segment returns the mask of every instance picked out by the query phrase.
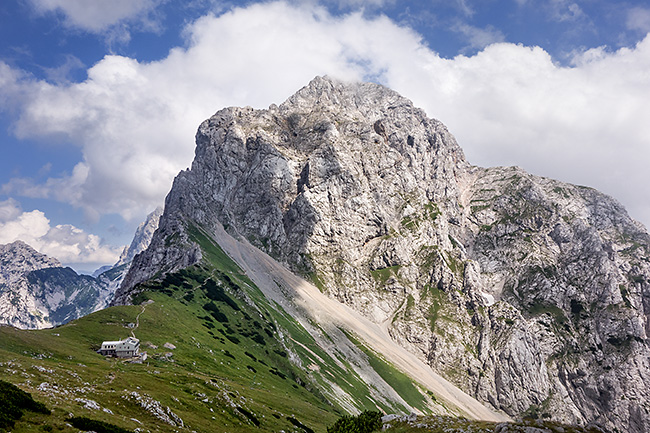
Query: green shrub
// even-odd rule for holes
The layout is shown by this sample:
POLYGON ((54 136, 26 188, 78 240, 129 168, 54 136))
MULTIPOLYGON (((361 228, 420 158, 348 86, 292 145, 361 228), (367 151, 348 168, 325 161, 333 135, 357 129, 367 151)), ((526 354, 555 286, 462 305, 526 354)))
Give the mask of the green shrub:
POLYGON ((237 410, 248 418, 255 426, 259 427, 261 423, 260 422, 255 415, 245 409, 241 407, 237 406, 236 409, 237 410))
POLYGON ((112 424, 101 421, 95 420, 85 417, 73 417, 68 420, 74 427, 79 429, 83 431, 92 431, 98 433, 132 433, 132 431, 123 428, 112 424))
POLYGON ((271 373, 279 377, 284 380, 286 380, 286 375, 277 369, 278 368, 272 367, 274 368, 270 369, 270 373, 271 373))
POLYGON ((254 333, 251 338, 252 340, 260 345, 265 345, 266 343, 266 342, 263 337, 259 334, 258 333, 254 333))
POLYGON ((0 406, 0 428, 10 428, 14 426, 16 420, 20 419, 23 415, 25 410, 49 415, 50 411, 45 405, 34 400, 30 394, 25 392, 11 383, 0 380, 0 406))
POLYGON ((331 426, 327 428, 327 433, 370 433, 381 429, 382 425, 380 413, 375 411, 365 411, 357 416, 344 416, 340 418, 331 426))
POLYGON ((312 429, 307 426, 306 426, 300 422, 300 421, 293 417, 287 417, 287 420, 297 427, 300 428, 307 433, 316 433, 312 429))
POLYGON ((181 276, 176 273, 171 273, 173 274, 167 274, 163 280, 162 283, 163 285, 168 287, 173 285, 174 286, 181 287, 184 282, 184 280, 181 276))
POLYGON ((207 297, 215 301, 223 302, 225 303, 238 312, 240 309, 237 303, 233 299, 228 296, 222 288, 217 285, 215 281, 211 279, 207 279, 204 284, 204 288, 206 292, 207 297))
POLYGON ((228 317, 223 313, 222 313, 214 302, 207 302, 203 307, 204 310, 209 311, 212 316, 218 321, 222 323, 227 323, 228 321, 228 317))
POLYGON ((240 340, 236 337, 235 336, 226 334, 225 337, 233 343, 235 344, 239 344, 240 342, 240 340))

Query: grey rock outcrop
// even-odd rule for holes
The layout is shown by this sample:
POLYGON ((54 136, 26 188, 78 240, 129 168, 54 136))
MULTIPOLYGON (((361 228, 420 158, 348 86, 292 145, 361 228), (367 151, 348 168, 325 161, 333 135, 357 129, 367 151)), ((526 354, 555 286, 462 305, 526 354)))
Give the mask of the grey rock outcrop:
POLYGON ((649 387, 650 236, 615 200, 591 189, 533 176, 517 168, 482 168, 471 166, 448 130, 395 92, 375 84, 342 82, 318 77, 281 105, 264 110, 227 107, 199 126, 195 159, 190 169, 179 173, 167 198, 163 217, 148 249, 136 257, 113 302, 126 304, 137 290, 137 284, 200 261, 203 253, 196 243, 197 236, 209 236, 221 223, 231 235, 243 237, 299 274, 309 278, 325 292, 383 326, 394 339, 472 395, 514 416, 551 417, 571 424, 597 422, 614 431, 650 431, 650 402, 645 392, 649 387))

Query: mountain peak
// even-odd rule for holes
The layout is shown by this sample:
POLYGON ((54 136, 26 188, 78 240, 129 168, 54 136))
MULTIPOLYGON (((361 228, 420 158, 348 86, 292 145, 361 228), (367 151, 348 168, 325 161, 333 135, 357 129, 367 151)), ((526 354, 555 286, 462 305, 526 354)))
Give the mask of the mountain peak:
POLYGON ((380 84, 363 82, 348 82, 326 77, 316 77, 309 84, 298 91, 279 106, 280 115, 288 117, 293 124, 298 116, 335 122, 363 123, 368 121, 371 125, 378 121, 410 117, 416 119, 421 122, 433 124, 442 127, 440 123, 427 117, 424 111, 415 107, 411 101, 398 93, 380 84))
MULTIPOLYGON (((601 422, 607 427, 620 426, 637 432, 649 430, 650 416, 641 409, 648 402, 628 400, 625 395, 643 395, 650 384, 647 300, 650 296, 650 238, 615 200, 597 191, 531 175, 514 167, 479 168, 470 165, 446 127, 394 91, 373 83, 348 83, 319 76, 279 106, 257 111, 249 107, 223 109, 201 124, 196 135, 196 154, 191 169, 179 173, 165 202, 165 213, 148 249, 136 257, 113 302, 128 303, 141 283, 200 262, 207 266, 220 241, 225 243, 224 230, 243 247, 230 256, 244 269, 257 269, 242 251, 261 251, 316 285, 322 292, 348 306, 383 328, 397 342, 476 398, 515 417, 543 409, 542 416, 573 423, 601 422)), ((285 278, 269 271, 264 277, 270 285, 285 278)))
POLYGON ((159 206, 149 214, 148 214, 145 220, 137 228, 131 243, 128 247, 125 247, 116 263, 113 267, 117 267, 123 265, 131 263, 134 257, 148 246, 154 233, 158 226, 160 218, 163 212, 163 208, 159 206))
POLYGON ((40 253, 23 241, 17 240, 10 244, 0 245, 0 263, 3 263, 0 267, 0 283, 13 284, 13 282, 20 278, 24 273, 40 269, 56 267, 61 267, 61 263, 56 259, 40 253))
POLYGON ((78 275, 70 268, 63 268, 58 260, 38 252, 22 241, 17 241, 7 245, 0 245, 0 323, 23 328, 36 328, 51 327, 92 312, 95 308, 92 300, 96 298, 100 288, 91 277, 78 275))
POLYGON ((380 84, 365 82, 350 82, 336 79, 326 76, 317 76, 306 86, 300 89, 280 106, 289 109, 295 109, 302 106, 312 109, 319 108, 318 105, 336 107, 341 110, 355 109, 364 111, 373 108, 381 111, 389 106, 397 107, 401 105, 413 107, 412 102, 398 93, 380 84))
MULTIPOLYGON (((210 227, 218 220, 234 232, 251 239, 292 267, 310 269, 313 265, 308 257, 312 232, 330 229, 318 227, 318 221, 337 220, 339 248, 345 250, 345 244, 381 237, 394 225, 403 204, 399 197, 409 196, 419 203, 434 201, 450 204, 457 194, 458 180, 470 167, 454 138, 442 123, 430 118, 407 99, 386 87, 372 83, 349 83, 325 77, 317 77, 278 107, 273 106, 268 110, 255 110, 249 107, 223 109, 201 124, 196 135, 196 156, 191 169, 178 175, 164 205, 191 217, 201 224, 210 227), (199 197, 191 189, 203 190, 209 185, 204 197, 199 197), (196 185, 198 173, 206 173, 201 186, 196 185), (321 207, 324 201, 330 203, 326 210, 321 207)), ((191 262, 189 256, 200 259, 198 249, 188 254, 168 248, 162 255, 142 259, 155 261, 169 271, 191 262)), ((149 276, 146 272, 137 277, 137 266, 130 271, 116 296, 116 302, 124 302, 122 295, 149 276)), ((183 231, 175 217, 161 219, 168 226, 160 232, 183 231)), ((182 243, 189 238, 178 235, 175 239, 182 243)))

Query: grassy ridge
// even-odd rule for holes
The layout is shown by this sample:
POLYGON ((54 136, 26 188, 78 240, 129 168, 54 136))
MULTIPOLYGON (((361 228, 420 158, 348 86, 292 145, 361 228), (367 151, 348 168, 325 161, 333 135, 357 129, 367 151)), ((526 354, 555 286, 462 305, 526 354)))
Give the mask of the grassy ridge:
POLYGON ((251 427, 272 431, 291 429, 293 425, 287 418, 297 418, 305 425, 314 425, 315 429, 338 416, 332 406, 317 392, 307 389, 305 374, 290 363, 282 346, 265 331, 273 332, 269 322, 260 317, 253 317, 250 310, 231 297, 235 309, 226 302, 209 299, 204 285, 186 276, 178 280, 182 288, 166 283, 157 291, 150 291, 140 295, 151 300, 139 318, 139 327, 134 332, 149 355, 145 364, 133 364, 114 359, 106 359, 94 352, 102 340, 124 338, 130 334, 129 323, 134 323, 143 308, 139 306, 116 307, 101 311, 56 329, 39 331, 22 331, 11 328, 0 328, 0 378, 19 384, 56 409, 51 419, 60 427, 65 426, 65 416, 69 412, 109 422, 130 429, 146 426, 161 431, 175 431, 174 427, 144 409, 132 393, 160 404, 164 413, 171 411, 194 431, 249 431, 251 427), (202 307, 210 303, 216 305, 227 321, 222 324, 202 307), (84 401, 94 401, 99 408, 92 409, 84 401), (165 343, 171 343, 176 349, 164 348, 165 343), (189 292, 193 294, 191 301, 185 300, 189 292))

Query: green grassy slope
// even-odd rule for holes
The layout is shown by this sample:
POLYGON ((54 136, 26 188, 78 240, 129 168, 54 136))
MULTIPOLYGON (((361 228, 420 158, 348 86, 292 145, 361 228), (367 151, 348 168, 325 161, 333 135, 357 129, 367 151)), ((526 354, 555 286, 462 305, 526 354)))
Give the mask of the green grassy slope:
MULTIPOLYGON (((351 408, 404 412, 403 406, 373 397, 372 387, 363 381, 344 357, 332 358, 301 325, 276 305, 272 305, 216 244, 200 238, 206 257, 202 263, 169 275, 163 281, 146 283, 132 306, 111 307, 54 329, 27 331, 6 327, 0 328, 0 379, 16 384, 53 410, 52 415, 26 414, 13 431, 79 431, 68 424, 69 414, 105 421, 130 430, 220 432, 267 431, 324 432, 327 426, 351 408), (124 339, 133 331, 141 343, 141 351, 147 351, 148 358, 142 365, 104 357, 94 352, 104 340, 124 339), (344 397, 340 400, 331 397, 333 387, 344 397), (165 348, 168 342, 176 348, 165 348)), ((383 361, 373 359, 374 366, 383 361)))
POLYGON ((283 355, 280 346, 270 342, 265 345, 254 344, 249 337, 227 333, 228 328, 238 333, 243 327, 237 319, 246 312, 232 312, 229 324, 224 325, 208 319, 205 311, 197 304, 184 303, 164 294, 151 293, 154 303, 147 305, 136 333, 150 357, 142 364, 133 364, 114 359, 106 359, 93 351, 103 339, 125 338, 129 334, 128 323, 134 322, 142 309, 138 306, 111 308, 94 314, 62 327, 45 331, 20 331, 10 328, 0 329, 0 378, 19 385, 54 410, 51 423, 61 425, 69 412, 109 422, 131 429, 144 426, 151 431, 176 431, 174 427, 138 404, 134 391, 144 400, 152 399, 159 402, 165 414, 169 415, 167 408, 183 420, 183 424, 196 431, 247 431, 258 422, 263 430, 272 431, 291 429, 292 424, 286 419, 292 415, 306 425, 318 426, 336 417, 336 410, 316 393, 299 384, 306 382, 283 355), (89 400, 96 402, 101 409, 85 409, 89 400), (173 350, 162 347, 167 341, 177 347, 173 350), (204 324, 214 325, 212 329, 205 328, 204 324))

